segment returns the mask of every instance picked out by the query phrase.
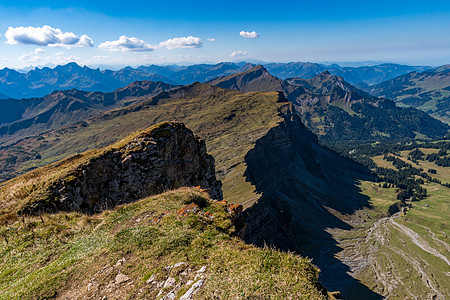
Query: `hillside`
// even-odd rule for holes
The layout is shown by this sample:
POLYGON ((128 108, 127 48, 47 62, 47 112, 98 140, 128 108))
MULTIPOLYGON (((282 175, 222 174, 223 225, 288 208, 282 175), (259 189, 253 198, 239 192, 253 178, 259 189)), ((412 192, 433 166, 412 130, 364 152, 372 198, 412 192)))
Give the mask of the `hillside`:
POLYGON ((321 269, 332 263, 336 268, 329 272, 321 272, 321 281, 330 290, 338 290, 345 285, 347 294, 354 287, 370 298, 377 296, 346 273, 347 267, 333 257, 336 251, 334 238, 326 232, 326 228, 350 228, 341 218, 339 214, 349 214, 364 207, 369 207, 368 198, 360 195, 354 182, 372 178, 362 167, 319 145, 316 137, 301 123, 292 104, 279 92, 259 92, 243 93, 231 90, 226 90, 206 84, 195 84, 172 90, 130 106, 92 117, 82 123, 25 139, 6 149, 0 150, 2 164, 9 165, 12 171, 2 173, 3 178, 21 173, 28 169, 96 147, 106 146, 135 131, 165 120, 175 120, 183 122, 205 141, 209 153, 215 157, 216 175, 222 182, 224 199, 233 204, 240 204, 259 213, 248 213, 248 226, 244 238, 250 242, 262 245, 266 244, 307 254, 321 269), (262 220, 268 226, 266 231, 254 231, 262 220), (319 255, 317 249, 322 247, 329 249, 319 255), (12 155, 18 158, 14 161, 7 158, 12 155), (283 185, 277 178, 283 178, 283 185), (266 199, 265 194, 272 195, 266 199))
POLYGON ((446 65, 432 70, 428 70, 420 73, 416 72, 409 73, 386 81, 371 87, 370 92, 374 95, 391 99, 403 106, 408 106, 417 108, 426 112, 434 117, 447 123, 450 123, 450 66, 446 65))
POLYGON ((222 200, 221 183, 215 179, 214 159, 206 153, 205 144, 180 122, 164 122, 133 134, 106 148, 87 151, 20 176, 0 186, 0 231, 2 235, 2 256, 9 258, 1 263, 2 286, 0 297, 19 299, 40 297, 65 298, 73 296, 87 298, 132 296, 136 297, 181 296, 189 300, 194 292, 202 299, 220 295, 286 297, 325 299, 328 295, 318 280, 318 271, 309 261, 297 256, 271 249, 247 246, 230 235, 240 233, 243 227, 242 206, 229 204, 222 200), (152 197, 148 197, 168 190, 199 185, 152 197), (38 268, 26 268, 30 263, 40 263, 38 268), (129 206, 114 207, 130 202, 137 202, 129 206), (31 228, 33 233, 32 243, 28 242, 31 228), (14 227, 20 234, 10 234, 14 227), (163 267, 171 262, 174 267, 163 267))
POLYGON ((262 297, 316 299, 334 299, 333 295, 325 290, 318 281, 318 270, 308 260, 295 255, 266 248, 259 248, 247 245, 234 237, 236 213, 224 202, 212 201, 203 190, 196 188, 184 188, 147 198, 94 215, 75 213, 59 213, 19 219, 6 219, 4 214, 0 225, 1 241, 0 253, 4 259, 0 263, 0 299, 53 299, 82 298, 86 299, 111 298, 138 298, 155 299, 159 297, 172 297, 169 299, 207 299, 213 297, 262 297))
POLYGON ((142 96, 150 97, 158 94, 163 91, 169 90, 176 87, 162 82, 142 81, 144 82, 134 82, 125 87, 118 89, 111 93, 93 92, 87 92, 74 89, 61 91, 56 91, 42 98, 37 98, 17 100, 13 99, 5 100, 0 100, 2 107, 0 114, 0 145, 4 145, 24 138, 44 132, 50 129, 55 129, 81 121, 95 114, 103 112, 112 109, 129 105, 138 101, 142 96))
POLYGON ((324 72, 310 79, 291 78, 284 81, 273 76, 262 66, 257 66, 247 71, 218 78, 209 82, 214 85, 246 92, 264 90, 274 90, 283 92, 287 99, 291 101, 296 105, 305 125, 323 140, 332 143, 360 143, 364 141, 376 141, 410 139, 418 137, 438 138, 444 136, 448 131, 448 126, 430 117, 425 113, 411 108, 407 109, 396 107, 395 103, 389 100, 375 97, 353 86, 340 77, 332 75, 328 72, 324 72))
POLYGON ((447 282, 450 269, 448 224, 450 185, 450 158, 449 154, 450 144, 449 140, 424 142, 406 143, 369 144, 356 148, 351 155, 361 158, 372 165, 373 170, 380 176, 379 183, 362 183, 361 188, 365 194, 370 195, 373 207, 370 217, 363 217, 366 221, 354 227, 351 232, 337 231, 333 233, 342 250, 337 256, 345 260, 358 279, 375 291, 387 298, 412 299, 446 299, 450 293, 447 282), (390 206, 389 213, 380 218, 374 218, 373 213, 381 208, 390 206), (410 186, 398 195, 399 186, 410 186), (365 270, 361 271, 361 265, 371 265, 365 270))

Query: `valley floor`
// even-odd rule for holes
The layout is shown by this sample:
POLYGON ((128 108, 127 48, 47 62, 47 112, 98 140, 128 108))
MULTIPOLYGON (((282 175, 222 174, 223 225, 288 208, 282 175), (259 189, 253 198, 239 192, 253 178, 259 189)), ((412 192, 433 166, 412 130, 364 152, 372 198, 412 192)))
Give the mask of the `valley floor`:
MULTIPOLYGON (((350 217, 348 223, 354 227, 350 230, 329 229, 329 233, 333 235, 338 245, 342 250, 336 254, 336 258, 349 268, 349 274, 354 278, 382 297, 388 299, 447 299, 450 295, 449 279, 450 275, 450 249, 448 236, 449 194, 449 188, 436 183, 425 183, 424 187, 429 191, 428 197, 420 201, 410 203, 411 207, 406 211, 383 217, 383 211, 387 212, 387 207, 397 202, 395 188, 381 188, 378 183, 366 182, 361 182, 361 193, 371 196, 373 208, 357 211, 350 217)), ((361 299, 361 292, 353 286, 344 285, 342 292, 350 299, 361 299)), ((320 266, 320 261, 313 261, 320 266)), ((327 277, 330 277, 329 271, 327 277)))

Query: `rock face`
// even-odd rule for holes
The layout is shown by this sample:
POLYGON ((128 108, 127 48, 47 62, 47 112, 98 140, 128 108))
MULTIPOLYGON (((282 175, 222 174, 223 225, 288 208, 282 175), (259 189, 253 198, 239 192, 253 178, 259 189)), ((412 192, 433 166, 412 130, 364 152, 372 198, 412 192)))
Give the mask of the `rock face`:
POLYGON ((34 214, 42 212, 67 211, 80 211, 88 213, 92 213, 113 207, 117 205, 134 201, 152 195, 184 186, 200 186, 207 189, 213 199, 222 200, 221 182, 215 178, 214 158, 206 153, 205 143, 193 134, 183 123, 173 122, 165 122, 140 133, 134 137, 129 137, 119 142, 120 146, 114 146, 92 157, 86 162, 81 164, 75 168, 66 176, 57 180, 49 189, 49 198, 44 201, 35 202, 23 208, 21 213, 34 214))

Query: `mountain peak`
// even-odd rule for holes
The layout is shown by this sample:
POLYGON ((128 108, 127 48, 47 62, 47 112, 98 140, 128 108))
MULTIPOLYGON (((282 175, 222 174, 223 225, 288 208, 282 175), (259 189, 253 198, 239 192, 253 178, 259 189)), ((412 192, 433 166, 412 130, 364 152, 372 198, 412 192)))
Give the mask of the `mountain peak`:
POLYGON ((264 68, 265 67, 261 65, 257 65, 255 66, 251 69, 248 71, 253 70, 261 70, 268 71, 264 68))
POLYGON ((64 65, 59 65, 54 69, 64 70, 73 71, 71 70, 78 69, 82 69, 82 67, 75 62, 70 62, 64 65))
POLYGON ((228 89, 232 89, 237 90, 242 92, 263 91, 283 91, 283 81, 272 75, 261 65, 257 65, 248 70, 239 73, 235 73, 227 76, 219 77, 208 82, 209 84, 223 88, 228 89))

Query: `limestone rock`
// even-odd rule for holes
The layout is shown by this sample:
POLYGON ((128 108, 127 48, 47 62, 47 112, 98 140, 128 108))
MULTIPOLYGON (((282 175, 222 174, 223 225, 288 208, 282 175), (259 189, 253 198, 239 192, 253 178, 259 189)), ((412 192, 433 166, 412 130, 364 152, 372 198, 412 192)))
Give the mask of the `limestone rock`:
POLYGON ((130 277, 124 274, 120 273, 119 272, 115 278, 115 282, 116 284, 120 284, 126 282, 130 280, 130 277))
POLYGON ((122 204, 131 202, 166 191, 182 187, 200 186, 208 191, 211 197, 218 200, 222 200, 221 182, 216 179, 214 159, 211 155, 207 154, 205 142, 194 135, 183 123, 175 122, 166 122, 154 126, 138 134, 127 138, 110 147, 106 148, 79 165, 75 166, 68 175, 55 181, 49 188, 49 199, 39 202, 35 202, 22 209, 21 214, 36 214, 45 212, 68 211, 81 211, 87 213, 95 213, 122 204))

